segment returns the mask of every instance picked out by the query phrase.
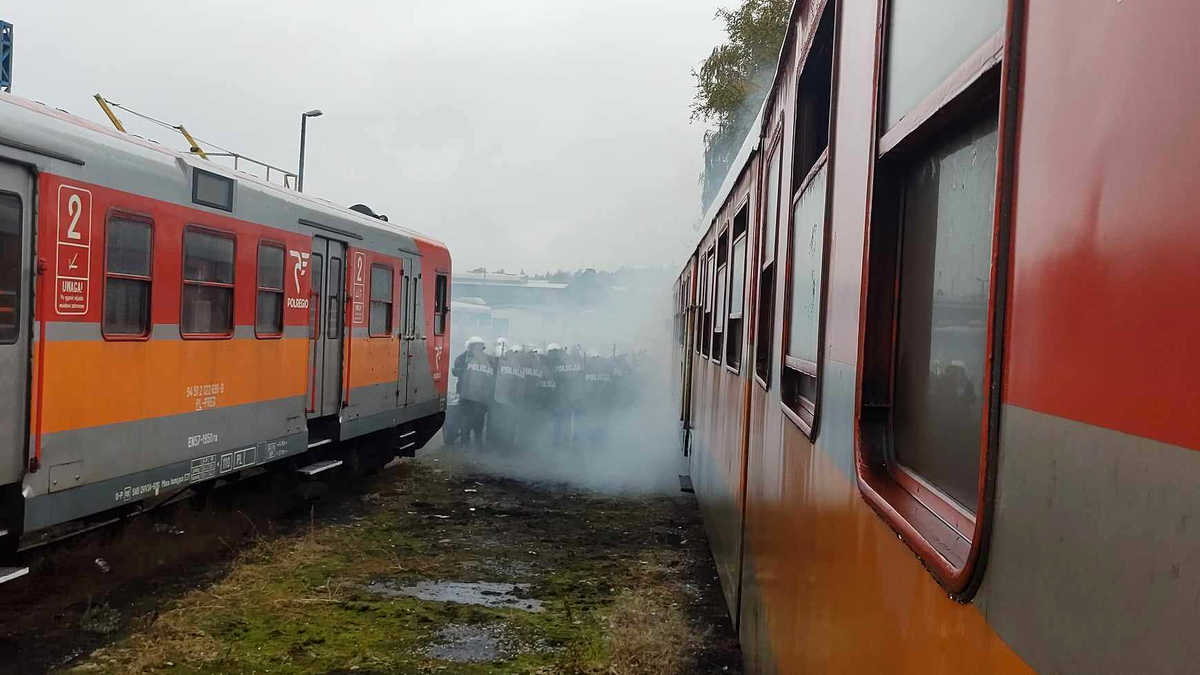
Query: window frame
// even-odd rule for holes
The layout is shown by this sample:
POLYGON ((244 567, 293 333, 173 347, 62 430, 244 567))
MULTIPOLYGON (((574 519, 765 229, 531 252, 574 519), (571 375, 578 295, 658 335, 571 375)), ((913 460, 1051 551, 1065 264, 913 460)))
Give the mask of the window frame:
POLYGON ((191 197, 193 203, 226 212, 232 213, 235 209, 237 186, 237 181, 233 178, 199 168, 193 166, 192 188, 191 197), (201 175, 216 179, 227 183, 230 187, 230 197, 228 207, 223 204, 202 199, 199 195, 199 184, 201 175))
POLYGON ((943 588, 958 601, 970 600, 981 584, 992 523, 999 427, 1012 218, 1017 111, 1023 45, 1024 3, 1008 0, 1004 25, 946 79, 890 129, 882 129, 889 1, 881 0, 878 8, 874 68, 872 160, 868 175, 867 249, 862 272, 862 327, 860 331, 854 443, 856 480, 864 499, 907 544, 943 588), (896 185, 904 174, 891 164, 904 166, 913 153, 936 145, 936 132, 978 119, 985 105, 995 105, 998 112, 996 169, 984 377, 982 384, 979 482, 974 515, 895 459, 892 422, 894 409, 898 309, 899 247, 898 224, 903 212, 897 210, 896 185))
POLYGON ((714 257, 713 321, 711 326, 712 340, 710 359, 715 365, 724 365, 726 348, 728 337, 726 333, 729 307, 729 266, 731 250, 729 243, 731 228, 730 223, 727 219, 716 235, 713 251, 714 257), (724 272, 724 282, 720 281, 724 272), (724 260, 721 259, 724 252, 724 260))
POLYGON ((727 295, 728 293, 725 332, 725 350, 722 358, 727 369, 736 375, 740 375, 745 358, 744 328, 748 312, 745 298, 750 276, 750 222, 751 212, 749 203, 751 195, 748 189, 742 199, 738 201, 729 224, 728 231, 730 235, 728 265, 729 273, 727 295), (737 244, 742 241, 746 243, 742 254, 747 257, 743 264, 742 297, 737 298, 739 308, 737 317, 733 315, 732 309, 734 298, 732 293, 733 287, 733 269, 737 244), (736 339, 739 343, 737 364, 729 364, 730 324, 735 321, 739 321, 736 339), (739 235, 737 232, 737 219, 744 211, 746 219, 746 227, 739 235))
POLYGON ((368 300, 368 315, 367 319, 368 329, 368 337, 372 338, 385 337, 389 338, 394 336, 396 327, 395 314, 395 298, 397 293, 395 287, 396 277, 394 265, 380 263, 372 263, 369 284, 370 290, 368 300), (377 301, 374 297, 374 276, 377 271, 385 271, 392 275, 389 284, 392 299, 386 302, 381 300, 377 301), (371 307, 377 302, 388 305, 387 320, 387 328, 385 332, 379 333, 373 331, 371 325, 371 307))
POLYGON ((702 256, 706 279, 705 292, 702 306, 703 344, 702 353, 707 361, 712 362, 713 334, 713 317, 715 313, 716 297, 716 243, 715 238, 702 256))
MULTIPOLYGON (((12 291, 13 305, 12 309, 13 319, 11 326, 15 329, 10 338, 0 337, 0 345, 14 345, 21 341, 23 332, 21 318, 24 312, 29 311, 22 300, 26 294, 23 285, 23 279, 28 272, 21 269, 18 261, 16 291, 12 291)), ((19 220, 16 239, 19 261, 26 257, 25 245, 27 215, 32 219, 36 219, 36 214, 26 214, 29 203, 21 192, 9 190, 0 190, 0 195, 15 199, 19 209, 19 220)), ((36 237, 32 245, 36 256, 36 237)), ((35 305, 38 300, 34 298, 35 305)))
MULTIPOLYGON (((449 272, 441 270, 435 270, 435 297, 434 336, 440 336, 445 335, 450 311, 450 279, 449 272), (442 286, 439 299, 439 285, 442 286)), ((414 292, 414 309, 416 304, 417 296, 414 292)), ((420 288, 419 281, 416 288, 420 288)))
POLYGON ((105 215, 105 229, 103 259, 104 282, 100 321, 102 338, 106 341, 122 342, 150 341, 154 331, 153 304, 154 295, 155 249, 157 229, 152 215, 112 207, 105 215), (149 286, 149 313, 146 330, 141 334, 132 334, 110 333, 105 327, 104 318, 107 314, 108 298, 108 281, 109 277, 148 282, 149 286), (109 247, 110 223, 114 217, 122 219, 146 224, 150 229, 150 264, 148 277, 109 272, 109 247))
MULTIPOLYGON (((268 239, 260 239, 256 250, 255 267, 256 271, 255 280, 255 317, 254 330, 256 339, 279 339, 283 337, 286 324, 286 290, 287 246, 281 242, 268 239), (258 323, 259 295, 263 292, 277 293, 280 297, 280 318, 279 331, 272 333, 259 331, 258 323), (284 272, 280 288, 262 287, 261 251, 264 247, 275 248, 283 252, 283 268, 284 272)), ((235 249, 235 267, 236 265, 236 247, 235 249)))
POLYGON ((310 303, 308 321, 308 339, 312 342, 316 342, 321 338, 323 301, 325 284, 325 253, 313 251, 310 255, 309 277, 310 286, 308 298, 310 303), (316 277, 318 266, 320 269, 321 283, 317 284, 313 283, 316 277), (319 267, 316 261, 321 261, 319 267))
POLYGON ((239 243, 237 232, 189 222, 183 229, 181 239, 180 256, 180 289, 179 332, 181 339, 190 340, 228 340, 234 337, 237 327, 237 275, 239 243), (196 231, 233 241, 232 282, 228 284, 211 282, 189 281, 186 277, 186 265, 187 251, 186 246, 187 232, 196 231), (232 295, 229 332, 224 333, 196 333, 184 331, 184 310, 183 297, 185 289, 188 284, 213 287, 230 288, 232 295))
POLYGON ((794 163, 802 140, 799 136, 802 128, 800 121, 804 75, 826 17, 831 21, 830 87, 825 149, 817 156, 797 185, 789 203, 788 239, 785 253, 783 327, 780 343, 781 385, 780 406, 786 418, 811 440, 815 440, 818 430, 829 293, 829 259, 831 251, 832 211, 840 56, 841 3, 837 0, 825 0, 813 22, 817 28, 806 44, 799 71, 795 79, 797 91, 794 101, 794 131, 792 154, 794 163), (795 243, 796 209, 801 198, 823 168, 826 173, 819 284, 819 302, 816 331, 817 344, 815 364, 790 355, 793 306, 793 286, 795 270, 795 243), (786 378, 810 378, 812 399, 797 395, 794 405, 783 383, 786 378))
POLYGON ((782 177, 784 119, 781 113, 771 133, 767 152, 761 156, 761 172, 759 202, 760 217, 757 225, 758 241, 756 261, 756 274, 754 316, 755 345, 754 362, 754 381, 765 391, 770 391, 770 383, 774 373, 774 327, 775 311, 778 300, 775 293, 778 279, 772 266, 772 276, 770 325, 764 327, 762 313, 763 273, 777 262, 780 225, 779 216, 782 199, 777 197, 773 241, 769 243, 773 252, 771 261, 764 261, 762 249, 767 245, 764 229, 766 224, 770 189, 770 166, 773 154, 779 152, 780 176, 778 189, 782 189, 782 177), (768 360, 765 378, 758 368, 760 346, 764 337, 768 342, 766 346, 768 360))

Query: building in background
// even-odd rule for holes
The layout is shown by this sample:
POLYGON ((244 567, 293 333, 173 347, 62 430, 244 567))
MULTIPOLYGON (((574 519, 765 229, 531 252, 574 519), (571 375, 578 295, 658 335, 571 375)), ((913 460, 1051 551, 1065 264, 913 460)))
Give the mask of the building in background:
POLYGON ((572 346, 578 344, 592 351, 633 351, 645 347, 643 334, 652 315, 671 317, 670 311, 653 312, 670 281, 664 271, 653 269, 624 269, 610 273, 590 269, 561 276, 567 281, 549 281, 534 279, 522 274, 475 272, 455 273, 452 285, 452 327, 457 349, 469 336, 478 335, 488 341, 490 351, 496 337, 544 348, 550 341, 572 346))

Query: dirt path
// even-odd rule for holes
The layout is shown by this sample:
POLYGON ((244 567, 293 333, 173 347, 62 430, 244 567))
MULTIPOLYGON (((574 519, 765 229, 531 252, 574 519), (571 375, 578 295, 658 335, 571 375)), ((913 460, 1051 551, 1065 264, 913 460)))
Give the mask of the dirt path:
POLYGON ((578 673, 740 673, 740 655, 728 621, 694 500, 689 494, 619 499, 559 486, 529 484, 484 473, 458 455, 437 452, 388 470, 367 484, 366 493, 322 522, 316 519, 288 534, 261 536, 209 583, 164 599, 141 617, 118 617, 128 632, 68 666, 70 672, 123 673, 537 673, 570 675, 578 673))

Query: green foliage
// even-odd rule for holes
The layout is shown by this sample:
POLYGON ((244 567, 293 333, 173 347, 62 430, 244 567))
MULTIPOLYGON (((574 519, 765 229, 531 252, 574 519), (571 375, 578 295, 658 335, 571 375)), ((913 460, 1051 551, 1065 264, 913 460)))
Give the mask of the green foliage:
POLYGON ((736 9, 718 9, 717 18, 724 21, 729 42, 716 47, 698 70, 693 70, 697 91, 691 107, 691 119, 713 125, 705 134, 705 166, 701 176, 703 186, 702 207, 707 208, 724 178, 726 173, 754 119, 771 83, 790 14, 792 0, 744 0, 736 9))

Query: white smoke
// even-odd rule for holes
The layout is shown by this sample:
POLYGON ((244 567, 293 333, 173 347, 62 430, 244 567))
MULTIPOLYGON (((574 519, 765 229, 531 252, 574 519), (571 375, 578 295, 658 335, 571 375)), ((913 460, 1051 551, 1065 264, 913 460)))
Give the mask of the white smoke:
MULTIPOLYGON (((686 472, 686 462, 679 445, 679 395, 673 390, 674 372, 670 278, 665 274, 655 283, 633 287, 607 297, 611 299, 584 308, 577 323, 567 328, 572 337, 589 336, 595 339, 581 342, 583 349, 610 356, 614 351, 627 354, 633 364, 624 396, 607 410, 587 409, 582 417, 565 426, 573 440, 558 444, 552 443, 544 429, 539 440, 529 440, 529 434, 513 448, 456 446, 445 449, 457 457, 470 460, 489 472, 532 482, 559 483, 607 493, 678 493, 678 475, 686 472)), ((546 335, 544 342, 576 343, 559 335, 546 335)))

